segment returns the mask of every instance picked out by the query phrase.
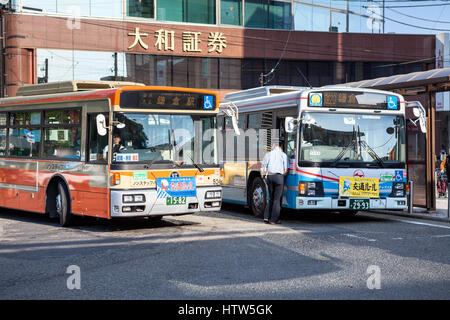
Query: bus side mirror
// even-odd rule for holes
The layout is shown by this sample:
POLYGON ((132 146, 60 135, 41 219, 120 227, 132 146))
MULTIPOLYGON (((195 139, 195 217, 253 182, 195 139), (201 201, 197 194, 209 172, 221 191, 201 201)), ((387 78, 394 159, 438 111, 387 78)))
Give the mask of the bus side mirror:
POLYGON ((419 122, 420 128, 422 133, 426 133, 426 113, 425 109, 419 101, 410 101, 406 102, 406 108, 411 107, 414 115, 417 119, 413 121, 413 120, 409 119, 413 124, 417 125, 417 122, 419 122))
POLYGON ((298 120, 293 117, 286 117, 285 120, 285 131, 288 133, 292 133, 296 128, 298 124, 298 120))
POLYGON ((237 121, 238 117, 238 109, 236 105, 232 102, 230 100, 230 105, 228 105, 224 107, 221 108, 223 108, 219 114, 223 114, 226 116, 231 118, 232 124, 234 130, 236 135, 240 135, 240 132, 237 121))
POLYGON ((240 135, 240 129, 239 131, 237 120, 236 115, 232 115, 231 119, 232 121, 232 125, 236 135, 240 135))
POLYGON ((102 114, 98 114, 96 118, 97 131, 98 135, 103 136, 105 136, 107 133, 106 119, 104 115, 102 114))

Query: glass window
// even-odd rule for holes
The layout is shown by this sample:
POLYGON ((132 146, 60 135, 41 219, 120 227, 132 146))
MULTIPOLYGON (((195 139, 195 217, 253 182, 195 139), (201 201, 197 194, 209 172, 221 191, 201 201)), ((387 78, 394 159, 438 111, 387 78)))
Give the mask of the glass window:
POLYGON ((391 115, 371 115, 303 113, 302 118, 301 135, 300 160, 310 161, 353 162, 368 162, 382 165, 405 162, 405 125, 403 117, 391 115))
POLYGON ((120 138, 120 142, 122 147, 113 153, 113 161, 120 162, 142 162, 155 160, 156 162, 165 161, 177 162, 177 165, 192 165, 194 162, 200 164, 215 161, 211 156, 211 152, 207 147, 207 143, 202 144, 202 139, 206 139, 206 143, 212 141, 213 137, 209 136, 204 132, 211 127, 215 127, 215 121, 209 122, 213 116, 178 115, 162 114, 148 114, 124 113, 122 114, 116 114, 116 120, 126 125, 124 129, 117 130, 117 134, 120 138), (202 156, 203 153, 209 154, 209 156, 202 156))
POLYGON ((221 15, 221 19, 220 23, 223 24, 234 25, 238 25, 238 26, 242 25, 242 0, 221 0, 220 6, 221 15))
POLYGON ((24 125, 40 125, 41 117, 41 113, 39 112, 19 112, 15 113, 11 113, 10 116, 10 124, 11 126, 24 125))
POLYGON ((267 0, 245 0, 245 27, 254 28, 267 28, 268 26, 267 16, 268 16, 267 0))
POLYGON ((1 129, 0 130, 0 155, 5 155, 6 153, 6 135, 7 129, 5 128, 1 129))
POLYGON ((0 126, 6 126, 7 122, 7 113, 0 113, 0 126))
POLYGON ((154 1, 152 0, 127 0, 127 16, 146 18, 154 18, 154 1))
POLYGON ((125 53, 119 53, 116 55, 112 52, 79 51, 63 50, 59 50, 37 49, 37 73, 40 81, 44 80, 46 76, 46 60, 48 64, 48 78, 46 81, 51 82, 79 79, 90 80, 109 80, 117 73, 117 77, 127 77, 126 72, 127 64, 125 60, 125 53))
POLYGON ((45 124, 79 124, 80 122, 80 111, 78 110, 57 110, 53 111, 49 111, 45 112, 45 124))
POLYGON ((57 0, 22 0, 22 10, 25 11, 35 12, 39 12, 39 10, 42 10, 42 12, 53 13, 57 12, 57 0))
POLYGON ((202 145, 202 164, 214 164, 218 163, 217 156, 218 158, 217 149, 215 144, 216 136, 216 117, 205 117, 201 118, 201 125, 202 123, 201 129, 203 134, 202 145))
POLYGON ((157 19, 159 20, 183 22, 197 23, 212 24, 216 23, 216 0, 158 0, 157 7, 157 19))
POLYGON ((188 87, 199 88, 218 88, 218 63, 217 59, 213 58, 189 58, 189 71, 188 75, 189 77, 189 82, 188 87))
POLYGON ((173 57, 172 61, 173 63, 173 86, 186 87, 188 87, 188 59, 190 58, 184 57, 173 57))
POLYGON ((56 12, 59 13, 69 14, 75 16, 89 16, 90 14, 90 8, 89 4, 90 0, 57 0, 57 3, 56 12))
POLYGON ((103 17, 112 17, 121 18, 122 16, 122 0, 107 0, 109 1, 101 0, 91 0, 89 1, 90 9, 90 16, 103 17))
POLYGON ((81 131, 80 127, 75 127, 71 128, 44 128, 44 157, 54 157, 76 159, 80 159, 80 147, 81 131))
POLYGON ((223 58, 219 59, 220 63, 219 81, 220 85, 220 89, 237 89, 242 87, 241 82, 241 71, 242 73, 241 59, 230 59, 223 58))
POLYGON ((291 4, 286 2, 270 1, 269 6, 268 27, 274 29, 291 29, 291 23, 292 17, 291 8, 291 4))
POLYGON ((40 148, 41 138, 41 130, 31 130, 23 128, 18 128, 16 129, 10 129, 9 140, 9 154, 12 156, 38 157, 40 148))
POLYGON ((122 0, 111 0, 107 1, 103 0, 22 0, 22 11, 27 12, 61 13, 74 15, 77 16, 87 16, 110 17, 122 17, 122 0))
POLYGON ((168 56, 156 56, 156 85, 164 86, 168 86, 172 85, 172 57, 168 56))
MULTIPOLYGON (((97 114, 93 115, 89 115, 89 154, 89 161, 106 161, 108 158, 103 156, 103 153, 108 144, 108 135, 102 136, 98 135, 97 131, 96 118, 97 114)), ((105 113, 106 123, 109 123, 108 117, 105 113)))

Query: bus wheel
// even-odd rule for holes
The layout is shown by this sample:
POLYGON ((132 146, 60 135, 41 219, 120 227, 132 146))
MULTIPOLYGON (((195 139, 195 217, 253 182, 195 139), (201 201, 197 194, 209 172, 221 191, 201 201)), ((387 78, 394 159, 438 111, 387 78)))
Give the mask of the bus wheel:
POLYGON ((72 221, 72 215, 71 217, 69 202, 68 193, 65 186, 62 182, 59 182, 57 188, 57 194, 55 198, 56 211, 59 217, 61 226, 66 227, 70 225, 72 221))
POLYGON ((267 197, 266 185, 261 177, 256 177, 253 181, 251 185, 250 192, 248 196, 250 209, 253 215, 259 217, 263 217, 266 205, 267 197))

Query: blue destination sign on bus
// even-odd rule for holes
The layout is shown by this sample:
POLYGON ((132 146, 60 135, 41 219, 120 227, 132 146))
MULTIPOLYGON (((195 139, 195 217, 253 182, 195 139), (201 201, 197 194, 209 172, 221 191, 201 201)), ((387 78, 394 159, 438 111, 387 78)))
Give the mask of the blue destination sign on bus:
POLYGON ((216 110, 216 96, 202 93, 190 92, 164 91, 125 91, 121 93, 120 100, 120 106, 123 108, 148 109, 166 109, 189 110, 216 110))
POLYGON ((309 94, 308 105, 311 107, 347 108, 387 110, 400 110, 400 103, 398 97, 393 95, 388 95, 380 93, 349 91, 323 91, 321 92, 313 92, 309 94))

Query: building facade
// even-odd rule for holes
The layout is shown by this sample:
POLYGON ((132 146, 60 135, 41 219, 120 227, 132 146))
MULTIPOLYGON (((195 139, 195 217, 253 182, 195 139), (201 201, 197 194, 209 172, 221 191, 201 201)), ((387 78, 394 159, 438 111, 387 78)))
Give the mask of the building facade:
POLYGON ((350 1, 239 0, 47 0, 14 0, 2 9, 2 78, 0 82, 2 96, 14 96, 18 87, 30 83, 70 80, 123 80, 139 82, 151 85, 178 86, 219 90, 222 98, 226 92, 254 87, 263 84, 278 85, 317 86, 355 81, 402 73, 426 70, 435 66, 435 35, 382 34, 380 21, 368 14, 364 8, 365 1, 350 1))

